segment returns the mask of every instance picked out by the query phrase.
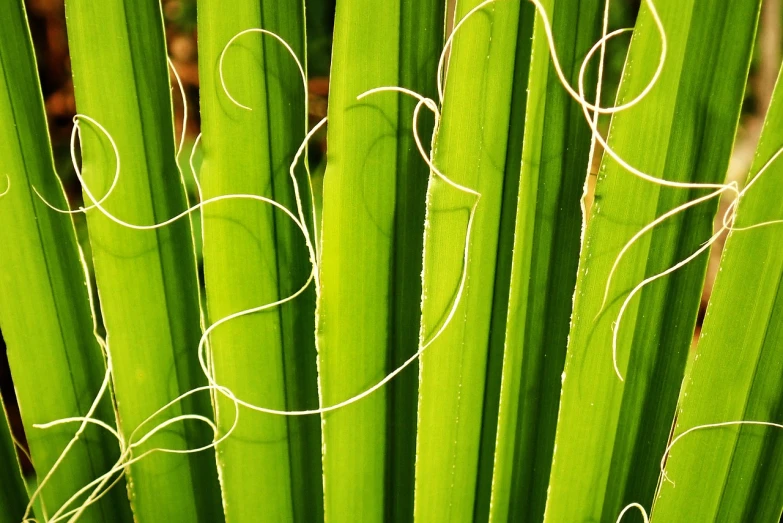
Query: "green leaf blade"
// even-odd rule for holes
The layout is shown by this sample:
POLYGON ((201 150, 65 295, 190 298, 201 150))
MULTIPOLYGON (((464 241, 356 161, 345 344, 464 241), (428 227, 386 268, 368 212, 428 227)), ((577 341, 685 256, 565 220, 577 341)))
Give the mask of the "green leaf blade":
POLYGON ((520 25, 517 36, 517 48, 515 53, 513 86, 505 168, 504 186, 499 228, 498 249, 493 296, 493 304, 489 343, 480 453, 475 509, 475 518, 483 520, 489 518, 499 417, 502 375, 505 356, 505 333, 508 317, 516 218, 520 177, 513 174, 521 164, 525 118, 518 118, 513 115, 524 114, 528 96, 527 86, 530 67, 532 37, 534 16, 534 5, 524 1, 520 7, 520 25))
MULTIPOLYGON (((493 305, 493 283, 496 270, 499 229, 513 87, 514 64, 520 11, 518 2, 504 2, 489 5, 467 22, 457 35, 451 52, 441 121, 433 155, 437 167, 453 180, 481 193, 473 225, 466 287, 453 320, 422 357, 420 366, 419 429, 417 444, 415 517, 417 521, 466 520, 473 519, 477 485, 489 336, 493 305)), ((432 176, 428 187, 427 226, 425 230, 421 343, 426 344, 439 329, 451 309, 462 273, 467 224, 475 198, 432 176)), ((458 20, 481 2, 458 2, 454 20, 458 20)))
MULTIPOLYGON (((305 133, 304 92, 298 68, 286 48, 271 36, 252 32, 241 36, 225 51, 224 66, 225 90, 220 78, 219 59, 227 43, 246 29, 265 29, 278 35, 290 45, 300 61, 304 59, 304 5, 295 0, 271 4, 239 2, 226 11, 224 3, 206 0, 199 2, 201 101, 204 159, 201 175, 204 199, 220 195, 249 193, 271 198, 297 213, 288 167, 305 133), (251 110, 246 110, 233 103, 228 93, 251 110)), ((265 414, 241 407, 237 428, 219 448, 218 459, 227 521, 318 521, 321 517, 320 427, 317 417, 284 417, 265 414)), ((312 269, 302 233, 284 213, 260 201, 229 200, 204 208, 204 258, 209 318, 213 324, 228 315, 288 297, 305 284, 312 269)), ((240 399, 261 407, 283 410, 311 409, 318 407, 314 323, 315 292, 312 288, 283 306, 232 320, 214 331, 210 341, 217 382, 230 388, 240 399)), ((234 423, 234 405, 226 398, 218 395, 218 420, 224 434, 234 423)), ((300 169, 297 180, 306 217, 310 219, 308 185, 300 169)))
MULTIPOLYGON (((752 230, 732 232, 727 241, 692 367, 686 375, 673 437, 701 424, 747 420, 781 422, 783 391, 780 384, 783 313, 781 230, 779 224, 752 230)), ((704 520, 738 521, 743 520, 772 521, 779 519, 783 502, 780 476, 774 472, 783 457, 779 428, 730 426, 695 431, 676 443, 666 461, 666 472, 677 488, 667 481, 662 481, 654 506, 655 517, 665 520, 667 515, 704 520)), ((750 188, 739 204, 736 227, 744 227, 780 218, 783 214, 780 195, 783 170, 778 159, 750 188)), ((763 166, 783 145, 783 81, 779 77, 748 181, 752 180, 763 166)))
MULTIPOLYGON (((106 127, 118 147, 121 165, 120 181, 103 206, 117 217, 136 224, 153 224, 169 219, 186 209, 185 191, 176 166, 170 88, 160 5, 156 2, 111 1, 98 3, 74 0, 65 5, 77 109, 106 127), (105 45, 94 46, 96 26, 107 35, 105 45)), ((201 330, 194 248, 188 219, 153 231, 129 230, 95 211, 88 211, 87 218, 99 293, 113 366, 114 385, 122 433, 126 439, 155 411, 181 394, 206 383, 195 354, 201 330)), ((217 521, 221 519, 213 452, 209 451, 188 455, 154 453, 131 466, 129 488, 132 508, 138 520, 217 521)), ((94 195, 101 197, 109 187, 117 164, 109 141, 94 125, 81 121, 84 178, 94 195)), ((155 447, 180 449, 201 447, 211 440, 211 430, 204 423, 188 422, 174 425, 138 449, 137 453, 155 447)), ((182 400, 146 426, 147 431, 162 420, 184 413, 211 416, 210 396, 204 391, 182 400)))
MULTIPOLYGON (((321 283, 317 315, 317 339, 319 355, 319 382, 322 406, 334 405, 362 392, 386 375, 391 314, 388 305, 391 277, 398 133, 398 94, 384 92, 357 102, 356 96, 372 88, 398 84, 399 47, 388 43, 399 41, 400 1, 378 3, 365 0, 339 0, 336 7, 334 39, 328 113, 329 123, 328 133, 329 153, 323 188, 323 229, 320 273, 321 283)), ((358 402, 322 416, 324 444, 323 462, 326 520, 340 520, 346 513, 367 522, 383 520, 385 510, 385 468, 387 391, 383 388, 358 402)))
MULTIPOLYGON (((556 448, 545 517, 548 522, 584 518, 613 522, 623 507, 636 501, 649 509, 657 481, 657 461, 665 446, 696 318, 706 264, 705 255, 644 289, 630 304, 618 329, 618 366, 626 381, 620 382, 612 367, 612 324, 626 295, 644 278, 663 271, 691 254, 710 236, 716 201, 691 209, 641 238, 627 253, 614 277, 606 306, 600 310, 609 270, 623 245, 646 224, 664 212, 706 192, 664 188, 636 178, 604 156, 580 264, 556 438, 556 448)), ((666 62, 657 84, 639 105, 613 118, 608 141, 619 154, 643 171, 669 180, 718 183, 726 172, 743 95, 759 3, 741 2, 711 3, 656 2, 668 39, 666 62)), ((650 81, 660 52, 660 39, 648 8, 643 6, 638 18, 617 103, 629 102, 650 81)))
MULTIPOLYGON (((417 100, 394 92, 377 93, 358 102, 355 97, 370 88, 400 86, 430 97, 436 97, 435 71, 442 46, 444 3, 437 0, 418 2, 406 0, 385 6, 366 30, 356 31, 358 25, 367 23, 363 13, 375 9, 364 2, 338 2, 329 115, 329 153, 324 188, 324 222, 322 280, 319 320, 320 379, 324 406, 332 405, 367 389, 408 360, 418 349, 421 290, 421 254, 428 169, 415 145, 412 133, 412 116, 417 100), (332 390, 352 368, 358 379, 332 390), (340 248, 363 253, 351 260, 339 256, 340 248), (336 329, 330 311, 335 309, 346 324, 336 329), (366 331, 349 334, 357 325, 368 326, 366 331), (341 346, 351 348, 336 353, 341 346)), ((325 414, 325 469, 327 517, 337 517, 353 505, 364 518, 409 521, 413 518, 413 499, 418 371, 414 362, 381 390, 340 412, 325 414), (361 480, 355 481, 357 468, 370 483, 367 499, 362 501, 361 480), (354 477, 355 485, 337 481, 338 476, 354 477), (344 434, 354 424, 361 426, 360 433, 344 434), (351 445, 361 439, 361 452, 352 452, 351 445)), ((426 114, 417 125, 423 136, 431 135, 432 119, 426 114)))
MULTIPOLYGON (((305 112, 305 94, 300 73, 289 51, 277 41, 264 37, 264 54, 269 122, 269 142, 275 200, 292 210, 297 208, 289 167, 306 131, 308 116, 305 112)), ((311 286, 294 301, 282 305, 280 310, 285 376, 286 404, 289 411, 318 408, 317 354, 315 347, 315 285, 311 286)), ((321 429, 319 417, 313 415, 287 417, 294 520, 303 522, 320 521, 323 516, 323 484, 321 462, 321 429)), ((278 212, 274 215, 277 245, 279 293, 281 297, 294 294, 313 272, 310 257, 302 233, 294 223, 278 212)), ((305 64, 305 6, 302 0, 262 4, 263 27, 278 35, 291 46, 301 63, 305 64)), ((310 186, 301 160, 295 171, 306 222, 312 237, 316 238, 310 211, 310 186)))
MULTIPOLYGON (((3 2, 4 21, 0 42, 0 150, 10 186, 7 194, 0 199, 0 241, 6 247, 0 261, 0 319, 23 423, 38 480, 43 480, 78 429, 78 424, 62 425, 45 431, 32 425, 87 414, 106 373, 103 355, 93 332, 93 323, 80 252, 70 217, 49 210, 34 193, 33 188, 62 209, 68 204, 55 173, 34 53, 22 1, 8 0, 3 2)), ((119 456, 119 446, 112 436, 100 428, 90 426, 85 432, 43 487, 41 495, 49 517, 80 488, 108 470, 119 456)), ((84 521, 129 521, 131 517, 122 481, 119 487, 83 514, 84 521)), ((108 395, 99 404, 94 416, 112 426, 116 423, 108 395)), ((9 473, 15 473, 16 466, 8 466, 9 473)))
MULTIPOLYGON (((493 521, 540 521, 543 517, 553 449, 562 370, 564 364, 579 249, 582 217, 579 202, 587 174, 591 133, 580 106, 564 90, 552 64, 541 18, 537 16, 534 31, 521 179, 516 227, 508 322, 505 331, 505 353, 491 514, 493 521)), ((558 58, 572 85, 576 85, 581 59, 600 36, 601 22, 601 2, 581 2, 578 10, 567 2, 544 2, 557 39, 558 58)))
MULTIPOLYGON (((412 116, 418 101, 410 96, 400 96, 398 112, 398 144, 393 247, 393 279, 390 285, 391 312, 390 353, 388 360, 388 372, 392 372, 410 358, 418 349, 420 317, 422 256, 426 193, 429 171, 416 146, 413 134, 412 116)), ((417 427, 418 378, 418 361, 410 365, 387 385, 387 493, 387 519, 395 522, 412 521, 414 512, 415 454, 417 427)), ((443 34, 445 3, 441 0, 402 1, 400 8, 399 75, 397 85, 410 89, 434 100, 437 96, 436 77, 437 64, 443 45, 443 34)), ((418 133, 424 137, 431 136, 434 122, 430 115, 424 113, 418 124, 418 133)))

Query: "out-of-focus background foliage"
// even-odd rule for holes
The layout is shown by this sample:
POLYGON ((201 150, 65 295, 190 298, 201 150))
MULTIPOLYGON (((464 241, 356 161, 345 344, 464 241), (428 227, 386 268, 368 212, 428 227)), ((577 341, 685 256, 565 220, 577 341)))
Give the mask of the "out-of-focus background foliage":
MULTIPOLYGON (((25 0, 35 47, 57 171, 62 179, 73 208, 81 204, 81 192, 72 166, 69 142, 75 108, 64 14, 64 0, 25 0)), ((775 81, 783 47, 783 0, 765 0, 763 7, 742 117, 728 176, 732 180, 743 180, 749 168, 775 81)), ((186 105, 173 83, 176 132, 180 133, 185 122, 186 142, 180 161, 188 173, 188 158, 200 126, 198 107, 199 83, 197 65, 196 0, 162 0, 169 54, 184 86, 186 105)), ((335 0, 306 0, 309 89, 309 109, 312 124, 325 116, 328 96, 328 81, 335 0)), ((623 68, 626 39, 614 39, 608 48, 603 105, 610 105, 623 68)), ((0 387, 15 434, 22 435, 22 431, 5 354, 5 346, 0 335, 0 387)), ((615 0, 612 5, 610 27, 615 28, 633 26, 641 0, 615 0)), ((326 150, 325 132, 310 143, 310 159, 316 173, 322 173, 326 150)), ((702 313, 706 305, 720 258, 722 243, 713 248, 702 304, 702 313)), ((77 213, 74 217, 79 238, 89 264, 89 244, 83 216, 77 213)), ((22 458, 27 472, 31 472, 31 466, 22 458)), ((197 150, 194 157, 197 170, 199 159, 197 150)), ((449 12, 453 12, 454 0, 450 0, 449 12)), ((100 45, 100 35, 96 35, 96 45, 100 45)), ((596 169, 601 158, 596 154, 596 169)))

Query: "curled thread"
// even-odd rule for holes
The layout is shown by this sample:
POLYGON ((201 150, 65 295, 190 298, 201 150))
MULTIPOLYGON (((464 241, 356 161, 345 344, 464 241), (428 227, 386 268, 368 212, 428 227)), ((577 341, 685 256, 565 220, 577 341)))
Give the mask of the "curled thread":
POLYGON ((195 168, 194 163, 195 154, 198 146, 202 137, 202 133, 199 133, 195 139, 190 153, 188 162, 195 185, 197 189, 198 197, 198 201, 203 201, 203 194, 202 187, 195 168))
MULTIPOLYGON (((657 68, 652 78, 641 92, 629 102, 616 106, 604 108, 597 103, 593 104, 586 100, 583 88, 578 92, 572 87, 562 69, 556 49, 551 23, 544 7, 539 0, 529 0, 535 7, 541 19, 546 36, 555 71, 562 85, 571 97, 587 110, 601 114, 612 114, 626 110, 637 104, 649 94, 661 75, 666 58, 668 44, 665 30, 663 24, 652 0, 645 0, 655 23, 661 39, 661 51, 657 68)), ((502 0, 485 0, 473 8, 460 19, 445 42, 444 50, 439 59, 437 71, 437 87, 439 99, 442 104, 444 96, 444 73, 446 57, 456 35, 468 19, 491 4, 502 0)), ((583 62, 583 71, 597 48, 603 47, 608 40, 621 33, 632 31, 634 28, 626 28, 608 34, 596 43, 591 53, 589 53, 583 62)), ((606 12, 610 3, 606 1, 606 12)), ((580 80, 584 73, 580 71, 580 80)))
MULTIPOLYGON (((586 120, 592 131, 594 140, 598 141, 607 153, 630 173, 645 180, 659 185, 687 189, 720 189, 726 184, 708 184, 670 181, 644 172, 632 166, 609 146, 599 132, 596 118, 590 116, 591 111, 596 114, 614 114, 632 108, 648 95, 657 83, 662 73, 667 54, 668 44, 665 29, 655 6, 652 0, 645 0, 661 40, 661 51, 657 68, 653 76, 640 93, 629 102, 615 106, 603 108, 598 103, 592 104, 585 98, 584 79, 587 67, 592 57, 599 49, 603 51, 607 42, 618 35, 633 31, 633 28, 623 28, 604 35, 591 49, 585 57, 580 67, 578 91, 573 88, 563 72, 557 52, 552 28, 546 10, 539 0, 530 0, 534 5, 541 19, 554 68, 560 82, 568 94, 582 107, 586 120)), ((437 75, 439 100, 443 101, 443 81, 446 55, 445 51, 452 45, 454 36, 469 18, 497 0, 486 0, 469 11, 455 26, 445 45, 439 61, 437 75)), ((608 12, 608 0, 605 10, 608 12)))
MULTIPOLYGON (((727 191, 732 191, 740 197, 735 183, 727 184, 699 183, 670 181, 644 172, 634 167, 611 148, 601 135, 597 127, 599 114, 615 114, 633 107, 642 101, 652 90, 661 76, 667 55, 668 43, 665 29, 655 6, 652 0, 645 0, 661 39, 661 51, 656 71, 642 91, 629 102, 603 109, 598 102, 591 104, 585 97, 584 79, 587 67, 594 54, 600 49, 602 59, 606 44, 610 39, 633 30, 633 28, 625 28, 606 33, 609 1, 606 2, 604 12, 604 28, 602 37, 595 43, 582 61, 578 78, 578 92, 573 88, 563 72, 556 49, 551 23, 545 9, 539 0, 530 0, 534 5, 540 17, 545 33, 554 69, 560 82, 568 94, 582 107, 585 118, 592 131, 593 140, 601 144, 605 152, 621 165, 630 174, 657 185, 682 189, 713 189, 711 194, 680 206, 666 213, 638 232, 623 248, 614 263, 605 287, 604 298, 598 313, 602 310, 607 298, 612 277, 622 257, 633 244, 645 233, 663 221, 693 206, 708 200, 727 191)), ((617 364, 617 333, 625 310, 634 294, 647 284, 676 270, 695 258, 698 254, 691 256, 662 273, 646 279, 633 290, 621 308, 613 330, 613 340, 612 355, 614 368, 619 380, 623 380, 617 364)), ((469 11, 456 25, 446 42, 438 63, 437 80, 439 99, 443 102, 443 89, 446 52, 451 46, 456 33, 460 30, 469 18, 497 0, 486 0, 469 11)), ((699 254, 710 247, 718 237, 713 237, 697 251, 699 254)), ((602 70, 603 59, 598 70, 602 70)))
POLYGON ((644 507, 640 503, 634 502, 628 505, 621 511, 616 520, 616 523, 620 523, 625 514, 630 510, 634 509, 638 509, 643 519, 643 523, 649 523, 649 517, 644 507))
POLYGON ((661 50, 657 68, 652 78, 641 92, 629 102, 620 105, 604 108, 598 104, 592 105, 585 97, 583 85, 584 72, 593 54, 613 37, 623 33, 633 31, 633 28, 623 28, 604 35, 601 39, 597 41, 583 60, 579 78, 579 91, 574 90, 564 74, 558 59, 551 24, 545 9, 539 0, 530 0, 535 6, 542 20, 554 67, 560 82, 571 97, 579 103, 584 109, 601 114, 614 114, 628 109, 634 106, 647 96, 656 84, 663 70, 667 54, 668 44, 665 29, 653 1, 645 0, 647 6, 653 19, 661 41, 661 50))
POLYGON ((723 233, 726 229, 722 226, 717 233, 713 234, 708 241, 704 242, 702 246, 686 258, 665 270, 647 278, 634 287, 622 304, 613 328, 612 339, 612 356, 614 369, 617 376, 620 381, 624 381, 617 362, 617 341, 619 329, 624 314, 634 296, 644 287, 648 284, 656 280, 674 272, 692 261, 712 246, 723 233))
POLYGON ((219 58, 218 67, 219 77, 223 91, 232 103, 245 110, 252 111, 252 108, 239 102, 229 91, 224 77, 223 66, 224 59, 227 51, 236 40, 245 35, 252 33, 259 33, 276 39, 291 55, 297 66, 305 88, 305 96, 307 93, 307 78, 301 62, 292 48, 282 37, 271 31, 261 28, 249 28, 235 34, 226 44, 222 50, 219 58))
POLYGON ((9 193, 11 186, 11 180, 10 176, 7 174, 5 175, 6 181, 6 187, 0 195, 0 199, 1 198, 5 196, 9 193))
MULTIPOLYGON (((189 454, 206 450, 219 444, 230 436, 238 423, 239 407, 235 402, 235 413, 234 420, 228 431, 221 436, 217 427, 213 421, 206 417, 195 414, 186 414, 173 417, 153 427, 137 439, 135 439, 139 430, 172 406, 186 397, 196 393, 214 389, 214 386, 203 386, 191 390, 172 400, 148 417, 134 429, 126 442, 117 431, 110 431, 118 440, 121 450, 121 455, 113 467, 108 471, 81 488, 69 498, 48 521, 52 523, 65 519, 76 520, 90 505, 95 503, 104 495, 121 479, 122 474, 112 480, 115 474, 126 471, 129 466, 154 453, 158 452, 176 454, 189 454), (213 441, 207 445, 190 449, 175 449, 160 447, 149 449, 137 456, 132 457, 133 450, 144 444, 157 433, 175 423, 187 420, 199 421, 208 425, 213 432, 213 441), (66 510, 91 489, 92 491, 81 505, 71 510, 66 510)), ((84 418, 67 418, 36 427, 45 428, 79 421, 84 425, 88 423, 96 423, 93 418, 88 416, 84 418)), ((220 391, 230 399, 234 396, 228 389, 220 391)), ((111 428, 104 425, 98 425, 107 428, 111 428)))
POLYGON ((634 235, 625 245, 616 258, 611 270, 605 287, 603 300, 599 314, 607 300, 611 280, 622 257, 628 250, 642 235, 667 219, 693 206, 715 197, 727 191, 735 193, 735 198, 727 208, 722 218, 722 226, 707 241, 688 257, 666 270, 645 279, 635 287, 624 300, 614 324, 612 338, 612 358, 614 371, 620 381, 624 381, 617 359, 618 334, 623 316, 633 297, 644 287, 648 284, 679 269, 695 259, 713 245, 725 231, 745 231, 761 227, 783 223, 783 220, 773 220, 738 228, 734 226, 737 216, 739 203, 745 194, 768 169, 783 153, 782 147, 766 162, 752 179, 742 190, 738 191, 736 182, 732 182, 712 193, 697 199, 688 202, 666 213, 647 225, 634 235))
POLYGON ((178 160, 183 148, 186 134, 188 118, 188 107, 187 98, 181 78, 171 58, 167 56, 167 63, 172 72, 179 90, 183 106, 183 115, 182 126, 178 144, 177 143, 176 156, 178 160))
MULTIPOLYGON (((38 481, 36 488, 30 496, 23 517, 23 522, 34 519, 29 516, 36 498, 40 496, 43 488, 51 478, 70 450, 78 440, 86 428, 88 423, 96 423, 100 426, 101 422, 92 417, 100 401, 107 389, 112 375, 112 362, 107 343, 99 333, 96 311, 92 286, 87 265, 82 251, 79 248, 79 259, 84 277, 88 300, 91 313, 93 335, 98 344, 106 363, 106 372, 102 384, 81 425, 50 468, 46 475, 38 481)), ((41 504, 44 508, 44 515, 46 518, 44 500, 41 498, 41 504)), ((31 464, 35 461, 29 455, 31 464)))
MULTIPOLYGON (((51 478, 66 456, 71 449, 77 442, 86 429, 89 424, 96 424, 105 428, 113 429, 102 421, 92 417, 94 414, 104 394, 108 387, 111 375, 108 366, 107 368, 100 389, 84 418, 79 418, 78 421, 81 424, 74 435, 60 454, 50 470, 38 484, 35 490, 31 496, 25 511, 24 519, 26 520, 32 508, 34 500, 40 493, 43 488, 51 478)), ((34 428, 47 428, 58 425, 62 423, 68 423, 72 422, 68 417, 65 421, 61 420, 53 421, 45 426, 39 425, 33 425, 34 428)))
MULTIPOLYGON (((223 69, 224 59, 228 50, 236 40, 247 34, 256 33, 273 38, 283 46, 292 58, 296 65, 302 81, 304 100, 304 119, 307 120, 309 114, 307 77, 302 64, 292 47, 281 37, 275 33, 261 28, 248 28, 234 35, 226 44, 222 50, 219 58, 218 69, 221 86, 224 93, 232 103, 245 110, 252 111, 252 108, 237 101, 231 94, 225 81, 223 69)), ((295 174, 295 167, 297 160, 305 150, 306 146, 313 134, 325 124, 327 118, 324 118, 306 135, 291 165, 289 172, 293 185, 296 203, 300 221, 307 231, 307 227, 302 207, 302 202, 295 174)), ((312 223, 317 224, 316 209, 312 184, 312 178, 308 161, 304 162, 311 199, 311 209, 312 223)), ((305 239, 311 256, 316 264, 318 259, 316 245, 318 245, 317 238, 311 238, 309 232, 306 232, 305 239)), ((316 269, 316 283, 318 283, 318 273, 316 269)))
POLYGON ((687 209, 716 197, 729 190, 733 191, 738 194, 736 182, 732 183, 707 195, 687 202, 663 214, 645 226, 634 235, 623 247, 615 259, 606 282, 602 301, 598 314, 602 311, 607 301, 610 288, 613 276, 620 262, 631 246, 645 234, 661 223, 687 209))
POLYGON ((52 204, 40 194, 36 187, 32 186, 33 190, 38 197, 46 206, 55 211, 62 214, 73 214, 85 212, 94 208, 99 208, 111 194, 115 188, 119 179, 119 175, 121 167, 119 150, 115 141, 111 134, 105 127, 96 120, 89 116, 82 114, 76 114, 73 118, 74 126, 71 133, 70 147, 72 163, 79 179, 93 204, 89 206, 80 208, 76 210, 65 209, 61 209, 52 204), (114 176, 111 184, 108 190, 104 196, 98 200, 91 194, 81 178, 81 173, 76 159, 75 146, 75 142, 77 134, 81 139, 80 120, 84 119, 100 130, 110 143, 113 150, 116 161, 116 167, 114 176))
POLYGON ((675 487, 675 482, 669 478, 665 470, 665 466, 672 449, 676 443, 686 436, 696 431, 734 426, 740 426, 744 425, 769 427, 783 429, 783 424, 764 421, 746 420, 738 420, 736 421, 730 421, 706 424, 695 426, 681 433, 670 442, 666 448, 660 463, 660 469, 663 479, 675 487))
MULTIPOLYGON (((463 261, 463 268, 458 289, 447 317, 437 332, 428 340, 420 344, 419 350, 381 380, 366 390, 337 404, 306 410, 283 410, 266 408, 237 399, 238 403, 248 409, 268 414, 286 416, 299 416, 324 414, 352 404, 370 395, 381 388, 412 363, 441 335, 452 320, 463 295, 467 276, 467 265, 472 227, 476 207, 480 198, 480 193, 453 181, 440 171, 432 162, 422 143, 417 129, 419 115, 422 107, 426 107, 432 111, 435 117, 435 133, 440 120, 440 112, 435 102, 411 90, 395 86, 387 86, 371 89, 356 97, 360 100, 370 95, 388 91, 394 91, 414 97, 418 100, 413 113, 413 130, 415 143, 421 156, 435 175, 451 186, 476 198, 471 210, 466 233, 463 261)), ((207 370, 205 347, 208 336, 214 329, 231 320, 244 315, 261 311, 280 304, 279 301, 229 315, 211 325, 204 333, 199 344, 199 360, 210 384, 217 385, 213 377, 207 370)), ((305 290, 307 284, 287 299, 291 299, 305 290)), ((308 138, 317 130, 317 126, 309 133, 308 138)), ((322 120, 319 125, 326 121, 322 120)))
MULTIPOLYGON (((588 107, 580 102, 588 124, 591 128, 594 139, 600 143, 606 153, 627 171, 637 177, 660 186, 684 189, 720 189, 726 187, 726 184, 714 183, 700 183, 671 181, 644 172, 629 163, 613 149, 601 135, 597 127, 597 122, 590 118, 588 107)), ((586 56, 580 68, 579 79, 579 89, 580 95, 584 96, 584 77, 589 61, 603 43, 616 36, 631 31, 631 27, 614 31, 608 34, 592 47, 586 56)), ((623 108, 628 109, 640 101, 638 97, 632 103, 624 104, 623 108)), ((649 93, 652 88, 652 84, 648 84, 643 93, 649 93)))

